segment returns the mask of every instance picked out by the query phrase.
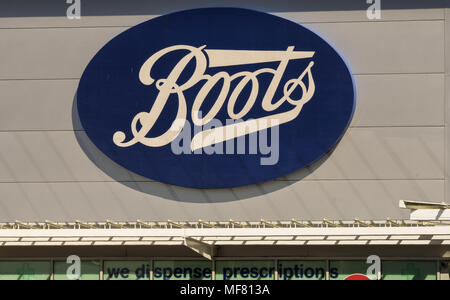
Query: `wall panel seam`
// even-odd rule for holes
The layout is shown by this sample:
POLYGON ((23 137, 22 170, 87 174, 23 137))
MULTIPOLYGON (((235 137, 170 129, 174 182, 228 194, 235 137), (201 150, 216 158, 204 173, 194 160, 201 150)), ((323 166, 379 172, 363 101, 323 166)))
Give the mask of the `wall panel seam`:
MULTIPOLYGON (((450 121, 449 103, 450 99, 449 98, 448 84, 448 79, 444 78, 444 118, 445 122, 444 133, 444 171, 445 179, 444 186, 445 200, 448 201, 449 197, 449 168, 450 168, 449 163, 450 154, 449 151, 450 141, 448 136, 449 132, 448 126, 450 121)), ((444 35, 444 69, 446 76, 448 71, 447 69, 449 57, 448 56, 450 49, 448 49, 450 41, 449 41, 447 24, 448 25, 450 24, 449 15, 449 8, 444 8, 444 29, 443 27, 444 35)))
MULTIPOLYGON (((338 179, 308 179, 276 179, 271 181, 274 182, 333 182, 360 181, 398 181, 432 181, 441 182, 445 181, 445 178, 421 178, 405 179, 401 178, 395 179, 364 179, 358 178, 350 179, 352 178, 338 179)), ((20 181, 10 182, 6 181, 4 182, 0 182, 0 184, 10 185, 11 184, 68 184, 91 183, 156 183, 165 184, 157 181, 147 180, 135 180, 137 181, 129 180, 110 180, 98 181, 94 180, 92 181, 20 181)))
MULTIPOLYGON (((415 72, 403 73, 399 72, 383 73, 379 73, 375 72, 373 73, 355 73, 351 75, 354 76, 384 76, 405 75, 441 75, 445 76, 447 74, 444 72, 415 72)), ((62 77, 60 78, 0 78, 0 82, 17 81, 77 81, 81 79, 80 77, 76 78, 66 78, 62 77)))
MULTIPOLYGON (((401 23, 410 22, 434 22, 445 21, 445 17, 443 18, 419 19, 397 19, 383 20, 383 19, 374 21, 370 20, 340 21, 316 21, 300 22, 293 20, 294 19, 277 13, 267 12, 270 14, 276 15, 302 25, 307 25, 314 24, 312 25, 323 24, 348 24, 361 23, 365 24, 370 23, 392 23, 403 22, 401 23)), ((18 27, 0 27, 0 30, 28 30, 51 29, 86 29, 109 28, 122 28, 127 29, 144 22, 144 21, 138 22, 133 25, 102 25, 94 26, 96 25, 66 26, 52 26, 18 27)), ((163 15, 150 15, 148 19, 149 20, 163 15)), ((298 12, 287 12, 282 14, 296 13, 298 12)), ((361 11, 362 14, 365 14, 365 11, 361 11)), ((86 16, 89 17, 94 17, 94 16, 86 16)), ((98 17, 102 16, 95 16, 98 17)))
MULTIPOLYGON (((407 129, 410 128, 428 128, 441 129, 445 129, 445 125, 352 125, 347 128, 352 129, 372 129, 370 128, 379 129, 385 129, 394 128, 398 129, 403 128, 407 129)), ((0 130, 0 133, 30 133, 53 132, 86 132, 82 129, 35 129, 37 130, 31 129, 7 129, 5 130, 0 130)))

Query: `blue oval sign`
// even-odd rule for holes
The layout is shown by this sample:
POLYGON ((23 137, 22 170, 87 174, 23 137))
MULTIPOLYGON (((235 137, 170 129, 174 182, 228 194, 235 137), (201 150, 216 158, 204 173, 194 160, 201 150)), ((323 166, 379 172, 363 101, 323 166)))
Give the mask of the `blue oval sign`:
POLYGON ((275 179, 310 165, 332 149, 342 137, 352 118, 355 106, 355 92, 351 74, 343 60, 331 46, 316 34, 296 23, 268 14, 244 9, 226 8, 211 8, 179 12, 156 18, 127 30, 105 45, 88 65, 79 83, 77 103, 81 122, 87 134, 97 147, 115 162, 129 170, 153 180, 180 186, 196 188, 226 188, 250 185, 275 179))

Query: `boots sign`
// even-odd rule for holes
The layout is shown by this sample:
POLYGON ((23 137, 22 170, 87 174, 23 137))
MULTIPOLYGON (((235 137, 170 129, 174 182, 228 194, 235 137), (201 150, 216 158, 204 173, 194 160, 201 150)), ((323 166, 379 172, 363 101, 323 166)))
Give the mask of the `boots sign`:
POLYGON ((351 73, 340 55, 322 38, 299 24, 269 14, 238 8, 211 8, 184 11, 158 17, 127 30, 110 41, 96 54, 85 70, 78 87, 77 102, 80 120, 88 136, 99 149, 114 162, 131 171, 155 181, 191 188, 229 188, 255 184, 282 177, 311 165, 335 147, 349 126, 355 107, 355 93, 351 73))

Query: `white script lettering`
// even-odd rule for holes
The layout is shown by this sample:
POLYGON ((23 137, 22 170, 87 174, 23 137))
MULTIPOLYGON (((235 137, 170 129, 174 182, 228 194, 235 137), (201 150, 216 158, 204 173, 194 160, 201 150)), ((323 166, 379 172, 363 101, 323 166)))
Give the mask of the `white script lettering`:
POLYGON ((272 79, 261 103, 262 108, 271 115, 248 121, 252 123, 256 122, 257 126, 249 126, 246 121, 207 130, 196 134, 192 140, 191 147, 192 151, 250 134, 289 122, 298 117, 304 105, 310 101, 314 95, 316 87, 312 73, 313 61, 309 63, 305 70, 296 78, 290 79, 283 87, 283 97, 277 101, 273 101, 289 62, 293 60, 312 58, 316 52, 294 51, 294 47, 290 47, 285 51, 212 50, 206 49, 206 46, 196 47, 185 45, 177 45, 161 50, 149 58, 142 66, 139 74, 139 78, 142 84, 149 86, 154 84, 159 92, 155 101, 149 112, 139 112, 131 122, 132 139, 127 142, 125 132, 117 131, 113 137, 113 142, 120 147, 129 147, 139 143, 151 147, 162 147, 174 141, 182 130, 187 119, 188 109, 184 92, 201 82, 206 81, 193 101, 191 116, 193 123, 198 126, 203 126, 211 122, 225 105, 230 119, 244 119, 254 106, 261 88, 257 77, 263 74, 270 74, 272 79), (156 138, 147 136, 158 120, 171 96, 175 96, 178 107, 177 114, 170 128, 164 133, 156 138), (182 50, 189 52, 174 67, 167 78, 156 79, 152 78, 152 70, 155 64, 164 56, 172 52, 182 50), (261 63, 276 62, 280 63, 277 69, 264 68, 254 72, 244 71, 231 75, 226 72, 220 72, 212 76, 205 73, 208 68, 222 67, 261 63), (215 102, 208 112, 201 114, 204 101, 218 84, 222 88, 215 102), (240 111, 236 111, 236 104, 245 87, 251 87, 251 92, 249 97, 240 111), (179 82, 182 73, 186 71, 188 64, 195 62, 195 69, 186 82, 179 82), (281 105, 288 103, 293 107, 289 112, 274 113, 281 105), (293 94, 297 89, 301 89, 301 99, 293 99, 293 94), (238 82, 237 86, 230 92, 232 82, 238 82), (303 80, 307 77, 307 85, 303 80))

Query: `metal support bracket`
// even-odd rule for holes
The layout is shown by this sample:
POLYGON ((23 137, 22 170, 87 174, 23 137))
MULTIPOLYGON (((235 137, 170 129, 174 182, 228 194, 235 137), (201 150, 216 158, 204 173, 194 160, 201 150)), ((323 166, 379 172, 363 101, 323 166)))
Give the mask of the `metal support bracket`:
POLYGON ((185 237, 184 241, 184 245, 209 260, 212 261, 215 256, 216 256, 218 247, 213 245, 208 244, 190 237, 185 237))

